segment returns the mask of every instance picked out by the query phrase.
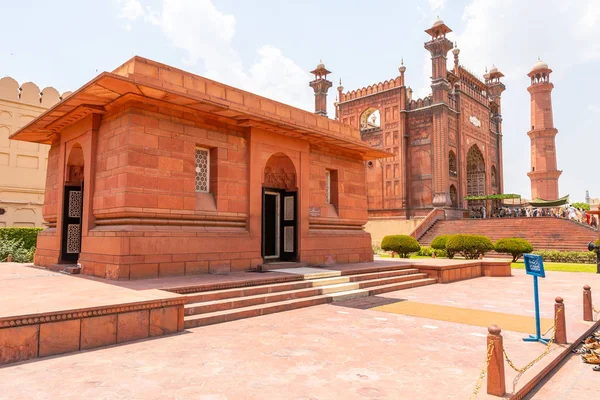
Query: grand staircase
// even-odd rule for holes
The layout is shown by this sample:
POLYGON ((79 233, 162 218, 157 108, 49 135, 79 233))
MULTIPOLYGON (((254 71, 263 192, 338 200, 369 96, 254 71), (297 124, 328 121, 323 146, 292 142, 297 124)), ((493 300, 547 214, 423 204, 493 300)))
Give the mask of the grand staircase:
POLYGON ((484 219, 443 220, 435 222, 430 229, 418 239, 421 245, 427 246, 431 244, 432 240, 439 235, 460 233, 484 235, 495 241, 501 238, 514 237, 524 238, 530 242, 536 250, 586 251, 588 242, 598 239, 599 235, 598 231, 588 226, 564 219, 549 217, 540 217, 536 218, 506 218, 484 219))
POLYGON ((305 307, 417 287, 436 283, 436 279, 427 278, 427 274, 405 265, 391 265, 374 270, 334 271, 324 269, 323 272, 303 275, 303 280, 288 282, 229 288, 216 290, 204 290, 199 287, 197 292, 186 293, 187 301, 184 320, 186 329, 263 315, 305 307))

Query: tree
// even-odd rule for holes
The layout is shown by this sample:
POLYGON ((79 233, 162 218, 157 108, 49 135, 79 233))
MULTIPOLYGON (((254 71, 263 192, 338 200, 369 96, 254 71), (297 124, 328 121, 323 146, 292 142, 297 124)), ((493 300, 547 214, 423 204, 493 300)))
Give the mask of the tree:
POLYGON ((494 248, 496 252, 501 253, 511 254, 512 258, 512 262, 516 262, 523 254, 527 253, 531 253, 534 249, 533 247, 527 240, 519 238, 504 238, 500 239, 495 243, 494 248))
POLYGON ((414 237, 406 235, 388 235, 383 238, 381 245, 382 250, 387 251, 391 251, 399 254, 401 258, 409 258, 410 253, 418 252, 420 250, 420 246, 418 242, 414 237))

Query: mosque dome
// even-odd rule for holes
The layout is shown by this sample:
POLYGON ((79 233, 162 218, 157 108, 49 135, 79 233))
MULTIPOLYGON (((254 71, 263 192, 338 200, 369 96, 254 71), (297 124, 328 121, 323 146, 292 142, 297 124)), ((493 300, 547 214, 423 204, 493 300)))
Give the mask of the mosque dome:
POLYGON ((444 24, 444 21, 439 18, 439 15, 436 20, 434 22, 432 26, 432 27, 436 27, 444 24))
POLYGON ((324 69, 325 67, 324 63, 323 63, 321 59, 318 65, 317 64, 317 69, 324 69))
POLYGON ((532 71, 544 69, 548 69, 549 68, 547 63, 543 62, 542 60, 538 58, 537 62, 533 65, 532 70, 532 71))
POLYGON ((490 70, 489 69, 489 74, 497 73, 498 72, 498 68, 494 65, 493 64, 490 70))

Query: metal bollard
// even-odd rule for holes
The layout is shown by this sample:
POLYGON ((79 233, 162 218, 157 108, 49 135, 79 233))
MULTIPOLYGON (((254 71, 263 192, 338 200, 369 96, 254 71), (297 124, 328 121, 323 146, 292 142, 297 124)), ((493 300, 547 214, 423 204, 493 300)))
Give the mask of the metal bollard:
POLYGON ((555 302, 555 315, 556 325, 555 338, 554 342, 558 344, 567 344, 566 322, 565 311, 565 307, 563 303, 564 300, 560 297, 556 297, 555 302))
POLYGON ((501 330, 497 325, 493 325, 488 328, 487 345, 488 350, 493 342, 493 347, 488 364, 487 371, 487 394, 501 397, 505 395, 506 391, 505 380, 504 359, 503 354, 503 339, 501 335, 501 330))
POLYGON ((584 289, 583 294, 583 320, 586 321, 593 321, 593 316, 592 309, 593 311, 592 302, 592 296, 591 289, 589 285, 586 285, 582 288, 584 289))

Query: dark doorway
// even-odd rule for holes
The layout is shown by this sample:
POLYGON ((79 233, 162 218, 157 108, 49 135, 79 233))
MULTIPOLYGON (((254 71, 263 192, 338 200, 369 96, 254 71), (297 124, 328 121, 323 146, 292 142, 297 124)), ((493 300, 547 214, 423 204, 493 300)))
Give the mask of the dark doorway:
POLYGON ((67 263, 77 263, 79 256, 81 244, 81 226, 83 207, 83 184, 80 186, 65 186, 63 210, 61 248, 61 261, 67 263))
POLYGON ((297 257, 297 234, 296 223, 297 219, 296 202, 296 192, 286 192, 282 190, 274 189, 263 189, 262 237, 262 250, 264 261, 296 261, 297 257))

